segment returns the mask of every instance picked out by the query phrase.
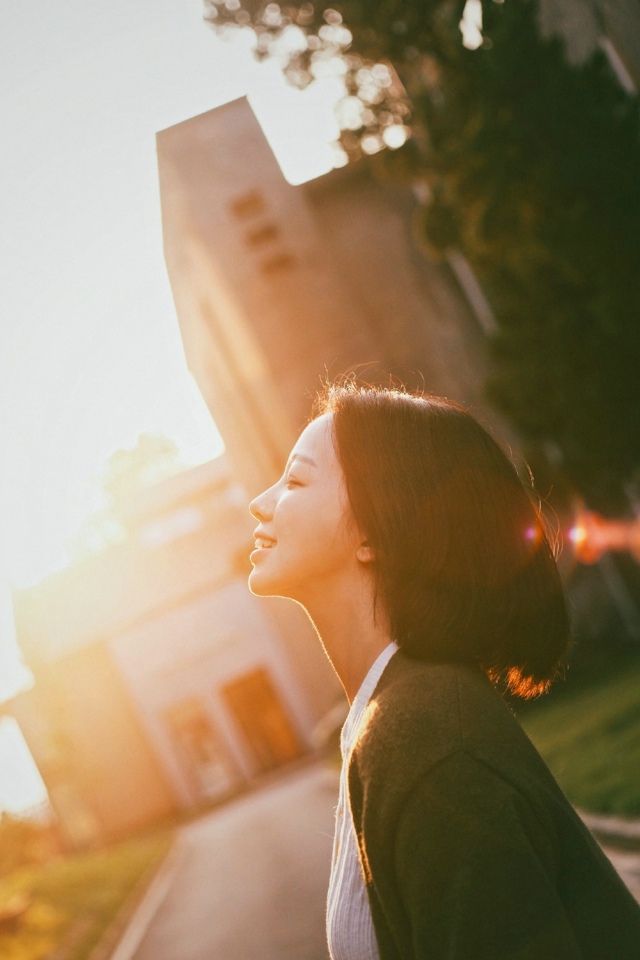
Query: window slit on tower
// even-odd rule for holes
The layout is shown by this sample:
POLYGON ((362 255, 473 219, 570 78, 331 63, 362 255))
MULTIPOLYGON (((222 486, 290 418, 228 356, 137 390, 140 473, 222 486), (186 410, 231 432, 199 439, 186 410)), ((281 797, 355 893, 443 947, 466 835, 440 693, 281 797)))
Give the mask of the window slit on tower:
POLYGON ((264 260, 260 264, 260 268, 263 274, 271 275, 291 269, 295 263, 295 258, 290 254, 286 252, 280 252, 264 260))
POLYGON ((239 219, 247 219, 255 216, 265 211, 265 199, 261 192, 257 190, 251 190, 236 197, 230 204, 230 208, 233 215, 239 219))

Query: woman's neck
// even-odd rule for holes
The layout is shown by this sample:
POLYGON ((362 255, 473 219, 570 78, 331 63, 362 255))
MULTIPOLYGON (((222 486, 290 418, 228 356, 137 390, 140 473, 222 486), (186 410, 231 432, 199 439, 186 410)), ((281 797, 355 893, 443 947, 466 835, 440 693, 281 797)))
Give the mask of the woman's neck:
POLYGON ((368 583, 342 583, 333 589, 325 590, 322 595, 309 599, 303 604, 315 628, 350 703, 352 703, 363 681, 374 662, 392 639, 384 619, 379 616, 374 623, 373 608, 373 592, 368 583))

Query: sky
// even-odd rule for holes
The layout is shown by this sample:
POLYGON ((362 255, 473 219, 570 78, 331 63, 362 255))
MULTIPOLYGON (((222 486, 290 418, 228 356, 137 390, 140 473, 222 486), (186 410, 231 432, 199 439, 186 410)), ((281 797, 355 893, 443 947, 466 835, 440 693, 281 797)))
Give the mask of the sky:
MULTIPOLYGON (((289 180, 297 183, 329 170, 335 157, 329 145, 338 132, 333 110, 339 79, 328 77, 301 93, 286 86, 276 65, 256 65, 245 42, 221 42, 203 20, 200 0, 116 0, 103 4, 65 0, 53 5, 26 0, 4 7, 0 46, 0 507, 0 701, 30 680, 20 662, 13 631, 9 589, 34 583, 68 561, 67 544, 86 517, 104 505, 98 479, 109 455, 119 448, 133 447, 141 432, 162 432, 176 442, 183 462, 194 465, 219 454, 224 447, 185 363, 163 258, 155 142, 155 132, 247 93, 289 180)), ((0 722, 0 809, 20 809, 42 799, 43 790, 14 722, 0 722)))

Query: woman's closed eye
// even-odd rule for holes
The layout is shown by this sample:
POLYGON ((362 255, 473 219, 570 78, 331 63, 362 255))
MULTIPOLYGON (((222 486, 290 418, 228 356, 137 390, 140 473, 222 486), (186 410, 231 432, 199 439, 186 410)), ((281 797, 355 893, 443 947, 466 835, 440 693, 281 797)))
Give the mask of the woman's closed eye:
POLYGON ((287 488, 294 486, 299 486, 303 485, 294 477, 289 474, 285 479, 285 481, 287 488))

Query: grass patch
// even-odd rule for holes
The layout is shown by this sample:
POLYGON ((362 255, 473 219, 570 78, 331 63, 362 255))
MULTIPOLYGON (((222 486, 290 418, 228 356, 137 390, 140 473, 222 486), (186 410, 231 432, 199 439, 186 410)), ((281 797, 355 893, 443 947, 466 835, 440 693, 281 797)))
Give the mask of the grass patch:
POLYGON ((107 849, 80 854, 53 861, 43 866, 23 868, 0 880, 0 908, 14 897, 25 895, 29 896, 30 904, 17 931, 0 934, 0 955, 6 960, 83 960, 98 942, 126 899, 144 875, 167 854, 172 838, 171 831, 166 829, 157 833, 125 841, 107 849))
POLYGON ((627 816, 640 816, 640 663, 632 662, 616 673, 572 690, 568 689, 554 699, 531 703, 518 709, 519 721, 545 760, 562 788, 573 804, 589 812, 627 816))

